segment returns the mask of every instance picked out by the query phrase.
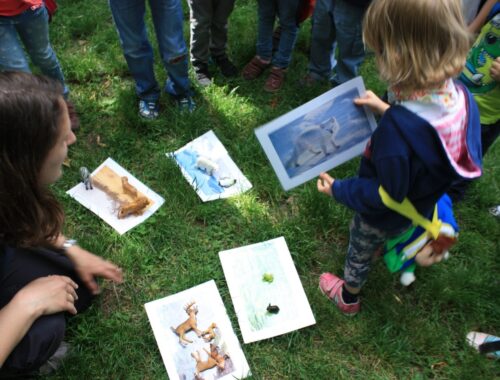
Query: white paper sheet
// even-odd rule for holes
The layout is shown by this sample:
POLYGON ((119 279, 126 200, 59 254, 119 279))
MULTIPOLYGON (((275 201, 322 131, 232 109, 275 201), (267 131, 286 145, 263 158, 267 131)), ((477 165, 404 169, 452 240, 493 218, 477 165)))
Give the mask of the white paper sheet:
POLYGON ((252 185, 233 161, 225 148, 213 131, 209 131, 204 134, 173 153, 167 153, 167 157, 174 158, 185 178, 195 190, 203 202, 226 198, 243 193, 252 187, 252 185), (211 173, 197 166, 197 160, 201 157, 207 159, 216 165, 216 169, 211 173), (233 185, 224 188, 233 181, 233 185))
POLYGON ((198 311, 196 315, 197 328, 203 331, 214 321, 217 325, 215 338, 211 343, 217 346, 221 354, 227 355, 224 365, 224 370, 215 367, 199 373, 204 380, 213 380, 217 379, 226 380, 242 379, 250 375, 250 370, 238 340, 233 330, 215 282, 212 280, 170 296, 144 304, 146 311, 170 380, 193 380, 196 369, 196 361, 191 354, 198 352, 202 361, 207 361, 208 355, 203 349, 210 351, 210 343, 199 337, 194 331, 190 331, 185 334, 185 338, 192 341, 184 346, 179 343, 179 336, 173 331, 189 317, 184 309, 187 304, 194 301, 198 311))
POLYGON ((94 190, 86 190, 83 181, 66 192, 81 204, 97 215, 112 227, 121 235, 143 222, 148 218, 164 203, 164 199, 142 183, 130 173, 118 164, 112 158, 107 158, 91 175, 97 173, 103 166, 107 166, 120 176, 127 176, 130 184, 154 202, 142 215, 135 216, 131 215, 122 219, 117 218, 117 204, 105 193, 94 186, 94 190))
POLYGON ((280 237, 269 241, 219 252, 220 259, 238 320, 244 342, 248 343, 284 334, 316 323, 300 280, 284 238, 280 237), (279 306, 278 314, 269 313, 268 305, 279 306), (272 276, 272 282, 266 281, 263 277, 266 273, 267 277, 272 276))

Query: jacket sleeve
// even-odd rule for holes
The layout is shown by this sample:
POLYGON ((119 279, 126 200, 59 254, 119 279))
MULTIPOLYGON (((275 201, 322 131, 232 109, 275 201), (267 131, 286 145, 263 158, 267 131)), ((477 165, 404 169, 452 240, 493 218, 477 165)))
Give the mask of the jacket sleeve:
POLYGON ((377 178, 370 178, 356 177, 343 180, 335 180, 332 189, 332 194, 337 201, 352 209, 357 212, 367 214, 379 211, 386 208, 381 199, 378 190, 381 184, 392 198, 398 201, 402 201, 407 195, 409 188, 409 167, 407 158, 396 157, 388 157, 377 161, 375 167, 377 174, 377 178))

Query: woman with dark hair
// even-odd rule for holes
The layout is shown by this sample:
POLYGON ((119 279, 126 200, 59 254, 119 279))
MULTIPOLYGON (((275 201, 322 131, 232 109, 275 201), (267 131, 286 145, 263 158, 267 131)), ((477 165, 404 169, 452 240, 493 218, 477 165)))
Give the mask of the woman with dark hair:
POLYGON ((0 343, 0 379, 6 375, 19 375, 46 370, 51 358, 65 350, 64 335, 67 315, 79 313, 89 307, 92 297, 100 291, 94 277, 98 276, 118 282, 122 282, 122 273, 120 268, 79 247, 74 240, 68 240, 61 234, 64 217, 63 209, 47 187, 62 175, 62 165, 67 155, 68 146, 75 142, 76 138, 71 129, 71 120, 60 83, 47 78, 24 73, 9 73, 0 74, 0 343))

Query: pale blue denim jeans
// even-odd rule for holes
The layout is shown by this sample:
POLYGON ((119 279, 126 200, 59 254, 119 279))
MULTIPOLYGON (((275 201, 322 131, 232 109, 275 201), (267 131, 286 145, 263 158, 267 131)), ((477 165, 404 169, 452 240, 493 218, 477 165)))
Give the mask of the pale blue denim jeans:
POLYGON ((256 48, 256 52, 258 56, 265 60, 273 59, 271 62, 274 67, 284 68, 288 67, 296 40, 298 32, 297 19, 297 11, 299 0, 258 0, 258 32, 256 48), (272 39, 275 20, 278 17, 281 28, 281 36, 277 51, 272 57, 272 39))
POLYGON ((64 88, 64 96, 68 97, 69 91, 65 83, 64 76, 55 53, 52 49, 49 38, 48 14, 44 5, 35 9, 28 9, 19 15, 13 16, 0 16, 0 71, 14 71, 31 72, 28 59, 23 48, 23 45, 33 64, 39 68, 43 74, 60 82, 64 88))
POLYGON ((362 20, 366 8, 353 5, 343 0, 317 0, 313 15, 312 24, 310 58, 308 69, 310 75, 317 80, 329 79, 338 84, 343 83, 357 76, 365 55, 362 39, 362 20), (334 54, 334 44, 336 40, 338 53, 334 76, 332 78, 332 58, 334 54))
MULTIPOLYGON (((136 92, 139 98, 148 101, 157 101, 160 96, 160 88, 154 74, 153 65, 153 50, 147 36, 147 32, 144 19, 145 15, 145 0, 108 0, 127 64, 136 84, 136 92)), ((188 73, 188 58, 187 49, 183 34, 183 12, 180 0, 150 0, 149 3, 162 61, 168 74, 168 78, 165 85, 165 91, 176 98, 181 98, 191 95, 188 73)))

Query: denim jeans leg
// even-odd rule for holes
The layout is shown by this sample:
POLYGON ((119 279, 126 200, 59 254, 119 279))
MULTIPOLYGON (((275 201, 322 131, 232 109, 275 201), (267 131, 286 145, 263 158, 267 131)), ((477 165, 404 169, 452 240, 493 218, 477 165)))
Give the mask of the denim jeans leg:
POLYGON ((297 19, 297 12, 299 0, 278 0, 278 10, 279 24, 281 28, 281 34, 278 48, 272 60, 272 65, 281 68, 287 68, 290 62, 292 53, 297 37, 298 32, 297 19))
POLYGON ((125 58, 129 69, 135 81, 136 88, 136 92, 139 98, 148 101, 157 101, 160 96, 160 89, 154 75, 153 64, 153 50, 147 38, 147 32, 144 20, 145 12, 145 0, 109 0, 109 4, 119 37, 125 58))
POLYGON ((275 19, 277 15, 277 8, 274 0, 258 0, 258 25, 256 49, 256 54, 261 58, 265 60, 270 60, 272 57, 272 38, 275 19))
POLYGON ((59 81, 63 85, 65 98, 69 95, 69 90, 65 83, 64 76, 59 62, 54 51, 50 45, 49 35, 48 12, 44 6, 33 10, 29 9, 20 15, 16 28, 29 56, 30 56, 32 61, 42 72, 45 75, 59 81))
POLYGON ((210 50, 212 57, 217 58, 223 57, 227 55, 226 48, 227 50, 227 33, 228 19, 234 7, 235 0, 214 0, 214 10, 210 32, 210 50))
POLYGON ((6 17, 0 16, 0 71, 17 71, 30 72, 30 67, 15 26, 15 19, 11 17, 6 17))
POLYGON ((150 0, 150 4, 152 16, 160 51, 161 58, 168 73, 168 77, 165 87, 165 91, 176 98, 183 97, 191 95, 190 84, 188 76, 188 58, 187 49, 183 34, 183 14, 181 0, 150 0))
POLYGON ((336 35, 338 47, 338 61, 335 70, 334 80, 339 83, 343 83, 353 78, 359 74, 359 70, 364 60, 365 54, 364 46, 362 40, 362 21, 365 9, 351 4, 343 0, 334 0, 334 18, 336 31, 336 35))
POLYGON ((308 66, 308 73, 314 78, 319 80, 329 78, 332 70, 332 56, 334 56, 334 42, 336 37, 336 33, 333 16, 333 0, 317 0, 312 19, 311 43, 310 52, 310 58, 308 66))
POLYGON ((209 1, 203 0, 188 0, 188 4, 190 9, 190 53, 191 61, 194 66, 201 65, 207 65, 209 60, 210 30, 213 14, 213 0, 209 1))

